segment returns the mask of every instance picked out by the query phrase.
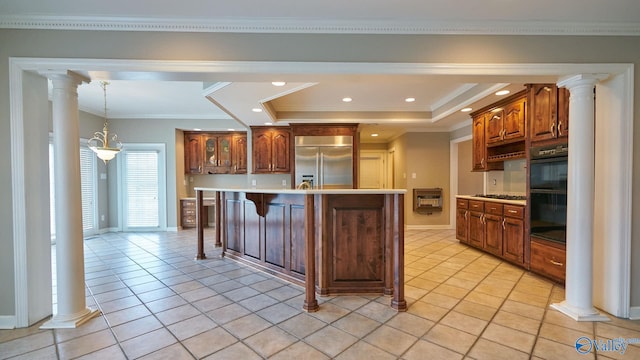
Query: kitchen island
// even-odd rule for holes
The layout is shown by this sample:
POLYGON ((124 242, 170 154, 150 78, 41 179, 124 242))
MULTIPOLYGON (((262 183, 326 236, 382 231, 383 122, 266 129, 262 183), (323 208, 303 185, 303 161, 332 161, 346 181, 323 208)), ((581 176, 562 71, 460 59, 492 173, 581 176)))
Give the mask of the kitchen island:
MULTIPOLYGON (((197 211, 203 211, 204 192, 214 192, 216 200, 216 246, 223 245, 222 255, 239 261, 305 287, 305 300, 302 308, 308 311, 316 311, 318 306, 316 295, 353 294, 376 294, 392 295, 391 307, 399 311, 405 311, 407 307, 404 297, 404 195, 407 190, 329 189, 324 190, 196 188, 197 211)), ((204 259, 204 224, 198 222, 198 259, 204 259)))

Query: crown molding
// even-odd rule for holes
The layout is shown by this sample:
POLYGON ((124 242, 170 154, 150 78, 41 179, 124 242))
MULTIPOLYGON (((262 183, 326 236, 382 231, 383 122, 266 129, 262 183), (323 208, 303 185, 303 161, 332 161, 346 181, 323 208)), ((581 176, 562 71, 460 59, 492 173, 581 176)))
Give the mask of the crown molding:
POLYGON ((518 21, 447 21, 359 20, 322 20, 279 18, 229 18, 209 19, 113 17, 47 16, 29 16, 5 15, 0 17, 0 28, 9 29, 89 30, 106 31, 149 31, 182 32, 259 33, 313 33, 336 34, 435 34, 458 35, 573 35, 640 36, 640 23, 580 22, 518 21))

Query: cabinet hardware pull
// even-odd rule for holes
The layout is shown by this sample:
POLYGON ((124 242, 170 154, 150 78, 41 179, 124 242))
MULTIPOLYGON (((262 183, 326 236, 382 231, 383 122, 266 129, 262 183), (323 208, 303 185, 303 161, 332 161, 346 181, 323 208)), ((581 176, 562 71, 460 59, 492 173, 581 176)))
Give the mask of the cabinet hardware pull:
POLYGON ((553 123, 551 125, 550 131, 552 135, 552 137, 556 137, 556 133, 555 131, 556 125, 557 124, 553 123))
POLYGON ((467 219, 467 217, 468 211, 465 211, 464 216, 465 222, 467 219))
POLYGON ((551 259, 550 258, 549 262, 554 265, 557 266, 563 266, 564 264, 560 262, 555 261, 551 259))
POLYGON ((481 160, 481 166, 484 166, 484 156, 481 160))
POLYGON ((557 127, 558 131, 558 135, 561 136, 562 136, 562 121, 559 121, 557 127))
POLYGON ((507 219, 503 219, 502 226, 504 231, 505 230, 506 230, 505 224, 506 220, 507 219))
POLYGON ((496 210, 496 208, 495 207, 491 207, 491 210, 496 210))
POLYGON ((513 214, 517 214, 517 211, 513 210, 508 210, 508 212, 513 214))

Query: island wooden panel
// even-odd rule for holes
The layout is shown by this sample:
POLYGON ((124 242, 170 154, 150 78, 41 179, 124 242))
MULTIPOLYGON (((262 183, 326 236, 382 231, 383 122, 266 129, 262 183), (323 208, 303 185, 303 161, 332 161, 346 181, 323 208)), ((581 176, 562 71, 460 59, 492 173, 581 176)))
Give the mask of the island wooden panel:
POLYGON ((385 259, 385 254, 384 209, 384 195, 374 195, 366 197, 354 195, 344 196, 327 196, 324 209, 324 217, 325 221, 323 229, 326 235, 322 237, 321 245, 326 251, 326 266, 321 270, 320 281, 321 293, 330 293, 353 292, 355 288, 360 292, 383 292, 385 284, 385 259))
MULTIPOLYGON (((399 311, 405 311, 407 306, 404 296, 404 238, 403 223, 404 195, 396 193, 373 194, 369 192, 361 194, 290 192, 280 194, 271 192, 217 191, 221 208, 216 219, 220 224, 220 237, 223 247, 223 256, 227 256, 305 287, 306 293, 303 308, 308 311, 318 311, 315 293, 323 295, 369 293, 392 295, 390 306, 399 311)), ((203 250, 199 244, 198 260, 205 258, 203 250)), ((203 242, 203 234, 199 232, 198 244, 203 242)))

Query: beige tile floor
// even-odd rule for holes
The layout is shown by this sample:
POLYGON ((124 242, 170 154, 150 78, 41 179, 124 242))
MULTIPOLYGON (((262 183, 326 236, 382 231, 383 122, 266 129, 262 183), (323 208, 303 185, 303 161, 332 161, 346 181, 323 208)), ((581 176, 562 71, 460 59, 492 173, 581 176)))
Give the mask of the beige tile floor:
POLYGON ((303 292, 301 288, 219 256, 219 250, 207 247, 209 259, 195 262, 195 231, 188 230, 175 233, 112 233, 85 240, 85 262, 88 306, 100 307, 103 314, 77 329, 39 330, 37 325, 28 328, 0 331, 0 359, 37 359, 239 359, 414 359, 640 359, 640 344, 631 345, 624 351, 592 351, 584 356, 576 351, 575 342, 582 337, 602 341, 619 338, 640 340, 640 322, 613 318, 607 323, 576 322, 549 308, 549 304, 563 299, 565 289, 542 278, 458 243, 451 230, 409 231, 405 234, 407 312, 397 313, 388 306, 390 298, 382 296, 341 296, 320 298, 320 312, 308 313, 302 312, 303 292))

